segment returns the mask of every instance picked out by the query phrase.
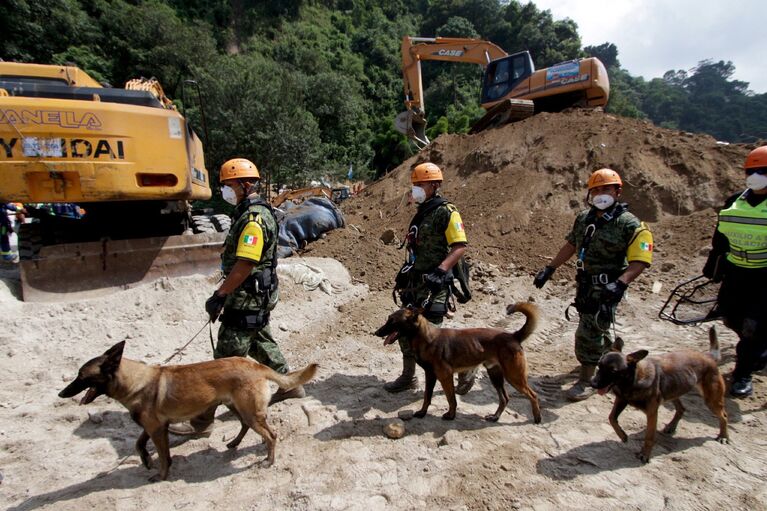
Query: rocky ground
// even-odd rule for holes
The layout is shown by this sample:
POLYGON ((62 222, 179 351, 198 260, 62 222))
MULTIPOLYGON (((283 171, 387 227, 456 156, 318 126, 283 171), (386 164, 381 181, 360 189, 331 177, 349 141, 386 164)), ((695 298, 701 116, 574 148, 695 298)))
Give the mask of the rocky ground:
MULTIPOLYGON (((334 294, 308 289, 283 277, 281 303, 272 315, 273 330, 293 368, 316 361, 321 367, 305 398, 271 406, 269 420, 280 437, 275 466, 263 470, 256 465, 267 454, 256 433, 250 432, 235 452, 224 446, 239 430, 239 422, 221 407, 212 437, 172 443, 173 464, 168 482, 148 483, 153 472, 142 467, 133 446, 141 430, 118 403, 102 396, 86 407, 56 396, 85 361, 126 339, 125 357, 159 364, 204 326, 203 304, 216 282, 212 275, 165 279, 97 299, 44 304, 19 302, 18 271, 13 265, 0 268, 0 305, 5 314, 0 340, 0 370, 4 375, 0 393, 0 506, 9 509, 296 509, 634 509, 638 510, 765 509, 767 377, 757 373, 753 397, 727 401, 731 444, 716 443, 717 422, 696 394, 683 398, 687 412, 674 436, 660 433, 649 464, 637 461, 646 422, 643 413, 629 408, 620 419, 630 441, 621 443, 607 421, 613 397, 597 395, 582 403, 565 402, 561 392, 574 382, 576 367, 571 345, 575 325, 562 315, 573 295, 572 268, 563 268, 542 291, 532 287, 532 274, 555 253, 582 202, 584 182, 594 167, 611 165, 626 178, 625 197, 656 233, 656 263, 634 283, 620 309, 616 329, 631 350, 644 348, 655 354, 679 349, 707 350, 707 326, 682 327, 658 320, 658 312, 673 285, 701 271, 718 204, 741 185, 738 167, 749 147, 724 146, 707 137, 663 130, 639 121, 619 120, 597 112, 575 112, 544 115, 475 136, 442 136, 427 150, 344 205, 348 226, 309 246, 305 262, 325 272, 334 294), (503 314, 507 303, 532 300, 541 308, 542 324, 524 344, 532 385, 541 399, 543 422, 534 425, 528 400, 515 393, 498 423, 482 420, 497 407, 497 395, 483 374, 470 394, 459 397, 457 420, 448 423, 440 418, 448 406, 439 386, 427 418, 404 421, 405 436, 396 440, 385 437, 382 429, 403 411, 419 409, 423 390, 390 395, 381 386, 399 373, 400 359, 396 346, 386 346, 372 333, 394 309, 388 286, 403 257, 396 244, 379 240, 389 228, 400 238, 414 209, 406 201, 409 165, 424 158, 438 161, 446 170, 445 192, 462 211, 470 242, 475 297, 448 322, 451 327, 497 326, 516 330, 523 319, 503 314)), ((211 358, 206 329, 173 363, 189 363, 211 358)), ((733 368, 736 336, 719 324, 723 374, 733 368)), ((661 424, 673 417, 673 406, 662 407, 661 424)), ((300 262, 291 258, 280 263, 286 267, 300 262)))

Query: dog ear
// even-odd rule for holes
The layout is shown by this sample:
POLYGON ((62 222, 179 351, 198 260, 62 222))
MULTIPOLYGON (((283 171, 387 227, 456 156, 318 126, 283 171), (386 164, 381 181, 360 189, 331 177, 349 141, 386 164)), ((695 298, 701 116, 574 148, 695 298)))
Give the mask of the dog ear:
POLYGON ((618 352, 622 352, 623 346, 624 348, 624 342, 622 338, 620 337, 616 337, 615 341, 612 343, 611 347, 611 351, 618 352))
POLYGON ((114 374, 117 370, 120 364, 125 344, 125 341, 120 341, 104 353, 105 360, 101 365, 102 374, 114 374))
POLYGON ((636 364, 647 356, 649 352, 646 350, 640 350, 627 355, 627 363, 631 365, 632 364, 636 364))

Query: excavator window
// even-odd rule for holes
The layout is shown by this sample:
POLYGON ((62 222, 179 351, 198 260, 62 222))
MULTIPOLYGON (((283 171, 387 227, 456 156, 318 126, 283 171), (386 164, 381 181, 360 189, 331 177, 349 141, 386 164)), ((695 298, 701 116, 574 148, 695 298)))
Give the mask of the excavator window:
POLYGON ((528 77, 533 71, 529 53, 525 52, 521 52, 508 57, 501 58, 494 61, 489 64, 486 70, 482 98, 483 103, 497 100, 505 96, 523 79, 528 77))

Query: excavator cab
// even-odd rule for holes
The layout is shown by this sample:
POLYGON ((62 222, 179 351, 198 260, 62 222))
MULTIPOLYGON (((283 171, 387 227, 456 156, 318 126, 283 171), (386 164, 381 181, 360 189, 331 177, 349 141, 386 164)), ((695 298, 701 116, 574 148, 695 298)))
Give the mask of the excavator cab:
POLYGON ((535 72, 535 67, 531 57, 528 51, 524 51, 509 56, 498 59, 489 63, 485 71, 483 82, 483 86, 481 100, 482 104, 499 100, 511 92, 515 86, 535 72))

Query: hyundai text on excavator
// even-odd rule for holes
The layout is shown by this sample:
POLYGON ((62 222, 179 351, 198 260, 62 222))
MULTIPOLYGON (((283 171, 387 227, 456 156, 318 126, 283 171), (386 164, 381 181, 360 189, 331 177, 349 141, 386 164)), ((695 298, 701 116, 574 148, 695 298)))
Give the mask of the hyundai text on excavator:
POLYGON ((228 219, 212 218, 217 228, 213 228, 210 217, 193 216, 189 201, 211 198, 210 178, 205 166, 201 142, 185 118, 176 109, 155 80, 130 80, 124 88, 104 87, 77 67, 0 62, 0 201, 25 203, 38 221, 22 225, 19 235, 20 270, 24 300, 46 301, 59 299, 64 294, 84 297, 96 295, 104 289, 127 286, 161 277, 208 271, 217 266, 224 233, 228 219), (34 206, 41 203, 74 203, 87 211, 81 219, 44 213, 55 208, 34 206))
POLYGON ((395 128, 420 146, 427 146, 425 106, 420 62, 428 60, 480 64, 484 69, 481 96, 481 105, 487 112, 472 128, 470 133, 475 133, 496 125, 523 119, 542 111, 559 111, 572 106, 594 107, 605 106, 609 97, 609 81, 605 67, 600 60, 594 57, 563 62, 546 69, 536 70, 529 52, 523 51, 510 55, 492 42, 465 38, 430 38, 404 36, 401 48, 406 111, 399 114, 394 121, 395 128))

